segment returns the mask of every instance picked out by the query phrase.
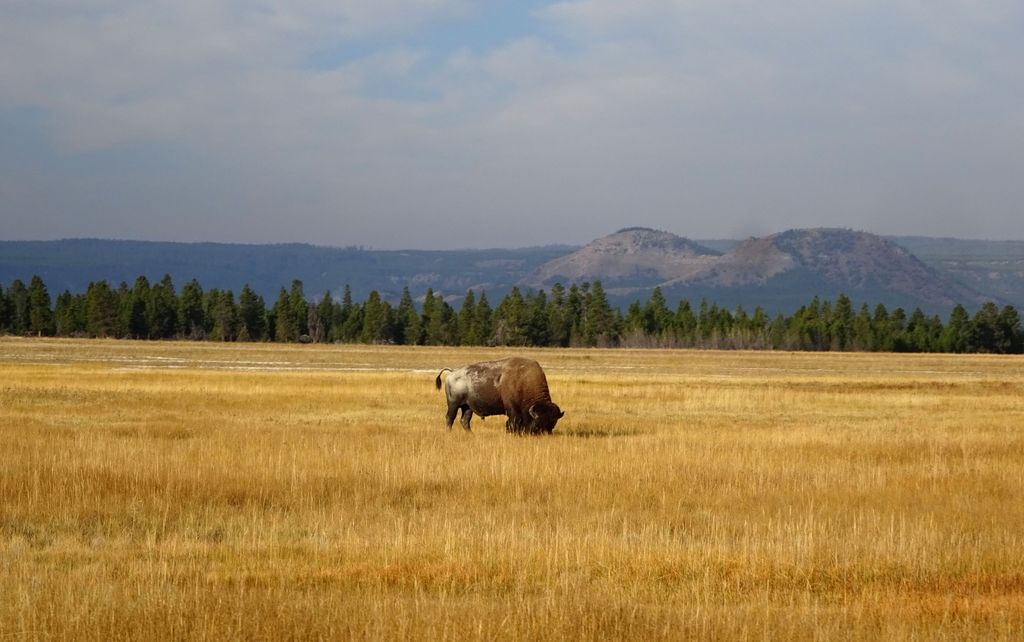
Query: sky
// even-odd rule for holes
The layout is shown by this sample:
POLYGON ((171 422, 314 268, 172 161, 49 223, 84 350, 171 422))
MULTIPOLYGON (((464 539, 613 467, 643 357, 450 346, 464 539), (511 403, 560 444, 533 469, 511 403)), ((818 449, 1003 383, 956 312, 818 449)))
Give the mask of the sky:
POLYGON ((581 244, 627 226, 649 226, 696 239, 757 237, 792 228, 841 227, 885 234, 1024 240, 1024 4, 1016 0, 793 0, 781 4, 749 0, 491 0, 1 0, 0 5, 0 240, 99 238, 256 243, 307 242, 319 245, 435 249, 581 244))

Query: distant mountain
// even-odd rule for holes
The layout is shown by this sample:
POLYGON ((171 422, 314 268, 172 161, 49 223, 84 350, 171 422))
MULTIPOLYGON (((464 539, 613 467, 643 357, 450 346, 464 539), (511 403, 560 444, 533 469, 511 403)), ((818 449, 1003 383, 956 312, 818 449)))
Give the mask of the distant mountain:
POLYGON ((678 278, 699 271, 720 253, 689 240, 670 233, 646 228, 634 227, 620 230, 613 234, 596 240, 574 252, 547 262, 521 280, 523 284, 545 288, 557 282, 566 283, 600 280, 607 287, 644 287, 678 278))
POLYGON ((106 280, 115 285, 125 280, 129 285, 142 274, 152 282, 169 273, 178 288, 195 277, 204 288, 224 288, 237 292, 247 283, 266 299, 275 298, 280 288, 289 288, 293 279, 302 279, 307 296, 316 297, 329 290, 335 297, 349 284, 356 299, 363 299, 375 288, 385 299, 397 301, 405 285, 418 297, 429 288, 456 300, 469 289, 485 289, 492 298, 502 296, 519 280, 538 265, 569 252, 572 248, 561 246, 529 248, 438 251, 391 251, 357 248, 336 248, 299 244, 262 245, 154 242, 86 239, 50 241, 0 241, 0 284, 6 286, 15 279, 26 281, 35 273, 43 278, 53 298, 62 291, 83 292, 90 281, 106 280))
POLYGON ((1019 307, 1024 307, 1024 241, 967 240, 950 238, 935 238, 911 236, 887 238, 907 249, 929 266, 936 268, 940 272, 992 297, 997 297, 1013 303, 1019 307))
POLYGON ((599 239, 565 257, 556 258, 529 274, 523 282, 538 287, 557 281, 600 279, 614 299, 645 298, 654 287, 661 287, 668 298, 708 299, 723 305, 743 305, 749 308, 760 305, 771 311, 785 311, 808 301, 814 295, 832 299, 844 292, 854 300, 946 312, 958 302, 973 308, 992 298, 924 264, 903 247, 876 235, 844 229, 792 230, 763 238, 755 238, 735 244, 725 254, 666 232, 633 228, 599 239))
POLYGON ((89 282, 104 279, 115 285, 143 274, 153 282, 170 273, 178 288, 194 277, 203 287, 239 290, 247 282, 270 303, 281 287, 289 289, 292 279, 302 279, 307 296, 317 297, 327 290, 337 297, 347 283, 358 300, 377 290, 385 299, 396 303, 406 285, 419 298, 429 287, 456 305, 468 289, 484 290, 494 305, 514 286, 535 289, 601 279, 612 303, 621 307, 645 298, 659 285, 671 305, 685 297, 695 303, 702 298, 731 308, 741 304, 749 310, 759 304, 770 312, 790 312, 816 296, 832 299, 844 292, 858 302, 921 309, 945 315, 958 301, 972 310, 988 299, 1024 308, 1024 242, 996 242, 910 237, 887 238, 843 229, 794 230, 743 241, 694 241, 670 233, 646 228, 626 228, 580 248, 571 246, 443 251, 389 251, 358 248, 332 248, 301 244, 261 245, 119 241, 88 239, 28 242, 0 241, 0 285, 41 275, 55 298, 62 290, 84 291, 89 282))

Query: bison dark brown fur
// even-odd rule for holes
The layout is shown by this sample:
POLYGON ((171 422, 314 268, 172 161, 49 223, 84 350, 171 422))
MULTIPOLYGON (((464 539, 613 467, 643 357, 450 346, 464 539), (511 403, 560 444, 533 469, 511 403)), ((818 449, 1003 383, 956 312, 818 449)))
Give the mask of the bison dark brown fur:
POLYGON ((461 425, 468 431, 474 413, 482 417, 503 414, 507 416, 506 429, 510 432, 551 433, 564 412, 551 401, 545 374, 536 360, 519 357, 511 357, 501 360, 477 363, 455 369, 443 368, 435 380, 436 387, 440 390, 443 372, 450 372, 444 383, 447 402, 446 426, 450 430, 460 409, 462 413, 460 420, 461 425))

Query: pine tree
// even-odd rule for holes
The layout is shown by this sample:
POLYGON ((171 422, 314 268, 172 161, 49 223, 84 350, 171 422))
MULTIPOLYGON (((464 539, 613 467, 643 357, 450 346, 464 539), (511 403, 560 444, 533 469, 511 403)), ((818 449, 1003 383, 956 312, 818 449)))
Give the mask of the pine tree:
POLYGON ((373 344, 391 342, 393 337, 392 332, 392 311, 389 304, 383 301, 376 290, 372 289, 364 306, 363 327, 360 337, 363 343, 373 344))
POLYGON ((1012 305, 1005 305, 999 313, 998 322, 1003 343, 1002 347, 1005 354, 1021 354, 1024 350, 1024 330, 1022 328, 1020 315, 1012 305))
POLYGON ((861 307, 853 322, 852 349, 856 351, 869 351, 874 349, 873 347, 871 325, 871 314, 868 306, 865 302, 861 307))
POLYGON ((207 324, 203 301, 205 297, 202 287, 195 278, 184 285, 177 302, 177 324, 183 336, 190 339, 197 340, 205 338, 207 324))
POLYGON ((494 332, 494 340, 497 345, 514 346, 524 346, 528 344, 527 326, 528 318, 526 303, 518 287, 513 287, 509 294, 505 297, 495 310, 493 318, 494 332))
POLYGON ((291 305, 289 293, 282 287, 279 291, 279 295, 272 308, 272 314, 275 320, 273 341, 282 342, 295 342, 298 338, 291 322, 291 317, 290 313, 291 305))
POLYGON ((571 332, 571 323, 565 289, 560 283, 556 283, 552 286, 548 310, 547 331, 550 346, 566 347, 570 344, 571 332))
POLYGON ((341 329, 341 334, 343 342, 352 343, 359 342, 363 327, 363 306, 354 303, 341 329))
POLYGON ((675 315, 674 324, 677 329, 678 334, 683 346, 692 347, 696 345, 697 319, 692 310, 690 302, 686 298, 679 301, 675 315))
POLYGON ((759 304, 755 309, 750 321, 751 342, 747 347, 755 349, 766 349, 770 348, 770 344, 769 331, 770 321, 765 311, 759 304))
POLYGON ((527 311, 526 331, 528 344, 535 346, 549 346, 550 338, 548 332, 548 305, 547 296, 542 288, 533 296, 528 295, 526 303, 527 311))
POLYGON ((581 288, 574 282, 569 288, 566 296, 565 311, 565 321, 567 325, 569 334, 567 345, 572 346, 581 344, 582 331, 584 323, 584 294, 581 288))
POLYGON ((473 324, 475 334, 479 339, 480 345, 490 345, 493 334, 493 312, 488 301, 485 291, 481 291, 480 297, 475 309, 473 324))
POLYGON ((450 305, 445 302, 442 295, 434 295, 432 289, 428 289, 423 306, 423 322, 424 342, 428 345, 453 345, 457 338, 457 321, 453 310, 450 305))
POLYGON ((179 327, 179 305, 172 279, 169 274, 165 274, 157 284, 151 287, 150 296, 150 306, 148 312, 150 338, 169 339, 179 335, 179 331, 186 332, 185 328, 179 327))
POLYGON ((482 342, 477 335, 474 321, 476 312, 476 298, 472 289, 469 289, 463 299, 458 315, 458 327, 459 345, 480 345, 482 342))
POLYGON ((5 293, 4 289, 0 283, 0 334, 10 331, 12 326, 13 307, 9 298, 5 293))
POLYGON ((264 302, 251 288, 247 282, 240 291, 238 308, 239 334, 239 340, 252 341, 261 341, 265 338, 266 330, 266 314, 264 302))
POLYGON ((918 307, 912 312, 905 329, 897 342, 901 350, 907 352, 930 352, 932 348, 931 345, 930 327, 929 320, 925 315, 923 311, 918 307))
POLYGON ((348 343, 357 342, 362 331, 363 324, 361 307, 353 301, 350 285, 345 284, 342 301, 339 311, 339 317, 335 323, 336 331, 336 340, 348 343))
POLYGON ((775 350, 785 349, 788 350, 793 349, 793 345, 794 341, 790 332, 791 324, 782 314, 777 314, 771 322, 769 328, 769 335, 771 348, 775 350))
POLYGON ((29 332, 30 322, 29 310, 30 310, 28 290, 20 279, 16 279, 10 284, 7 295, 10 302, 11 313, 10 315, 11 319, 10 326, 12 333, 18 335, 23 335, 29 332))
POLYGON ((207 294, 207 318, 210 324, 210 338, 215 341, 234 341, 236 337, 236 332, 238 312, 234 302, 233 291, 212 289, 207 294))
POLYGON ((292 283, 288 299, 289 305, 287 312, 290 334, 298 339, 303 335, 308 335, 310 331, 308 324, 308 305, 303 290, 303 284, 301 280, 295 279, 292 283))
POLYGON ((334 309, 336 305, 328 289, 317 304, 315 308, 311 310, 310 325, 314 332, 312 337, 315 342, 328 342, 333 333, 333 324, 335 316, 334 309), (311 313, 315 311, 315 315, 311 313))
POLYGON ((45 285, 39 275, 33 275, 28 290, 28 314, 29 318, 28 331, 39 336, 51 336, 53 332, 53 318, 51 308, 51 300, 45 285))
POLYGON ((86 330, 92 337, 110 337, 115 336, 117 324, 117 300, 116 295, 105 280, 90 283, 86 292, 86 330))
POLYGON ((972 351, 984 353, 998 353, 1002 344, 999 324, 999 312, 997 306, 992 302, 985 302, 972 319, 972 351))
POLYGON ((55 333, 59 336, 65 337, 74 336, 85 333, 86 329, 84 302, 84 295, 74 295, 66 289, 56 300, 54 313, 55 325, 55 333))
POLYGON ((698 346, 704 348, 710 347, 711 340, 715 330, 716 320, 711 305, 703 296, 700 301, 696 318, 697 323, 696 334, 698 341, 698 346))
POLYGON ((410 292, 408 286, 404 286, 399 304, 395 313, 395 327, 396 340, 400 343, 406 345, 415 345, 421 343, 421 321, 410 292))
POLYGON ((835 307, 832 314, 829 331, 831 347, 833 350, 844 351, 848 350, 853 346, 854 320, 852 301, 844 294, 840 294, 836 301, 835 307))
POLYGON ((961 304, 957 304, 953 309, 950 315, 949 320, 942 334, 941 349, 946 352, 959 353, 967 352, 970 348, 971 334, 971 324, 969 314, 961 304))
POLYGON ((892 325, 890 316, 886 308, 883 304, 877 304, 874 310, 872 319, 873 351, 890 352, 894 350, 895 344, 895 333, 892 325))
POLYGON ((650 337, 647 321, 645 317, 644 310, 639 301, 635 300, 628 307, 623 323, 624 328, 623 335, 629 341, 628 346, 645 346, 650 337))
POLYGON ((128 294, 123 308, 124 316, 122 322, 126 330, 126 336, 138 339, 150 337, 148 309, 152 295, 148 279, 144 276, 139 276, 128 294))
POLYGON ((725 322, 725 330, 722 335, 726 338, 724 347, 731 349, 739 349, 746 348, 751 340, 750 322, 750 317, 742 305, 738 305, 735 311, 732 315, 728 315, 727 311, 723 310, 726 314, 723 319, 725 322))
POLYGON ((821 301, 816 295, 809 304, 803 308, 800 320, 801 331, 800 342, 801 349, 815 351, 824 350, 828 345, 825 339, 824 323, 821 301))
POLYGON ((583 330, 583 338, 584 344, 589 346, 604 345, 613 345, 617 338, 615 334, 615 318, 600 281, 596 279, 591 285, 585 297, 585 316, 583 330))
POLYGON ((644 322, 644 331, 649 335, 656 337, 663 337, 671 332, 672 328, 672 314, 669 310, 664 296, 660 287, 655 287, 643 310, 644 322))
POLYGON ((904 339, 904 334, 906 329, 907 319, 906 313, 901 307, 897 307, 889 314, 889 326, 892 338, 892 344, 891 351, 906 351, 904 339))

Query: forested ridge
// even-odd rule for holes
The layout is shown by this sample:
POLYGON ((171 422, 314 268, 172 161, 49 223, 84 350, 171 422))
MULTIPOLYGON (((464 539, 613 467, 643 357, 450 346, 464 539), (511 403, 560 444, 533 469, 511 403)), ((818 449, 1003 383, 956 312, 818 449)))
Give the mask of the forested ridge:
POLYGON ((832 301, 814 298, 790 315, 767 315, 762 308, 729 310, 703 299, 695 304, 684 299, 672 310, 657 287, 646 301, 636 301, 624 312, 611 306, 600 281, 523 292, 516 287, 493 307, 485 292, 468 291, 458 310, 429 288, 418 305, 407 287, 396 306, 385 300, 374 289, 364 301, 354 301, 347 285, 339 302, 328 291, 319 297, 308 298, 299 279, 280 291, 272 306, 246 284, 236 296, 230 289, 204 289, 194 278, 178 290, 168 274, 155 284, 140 275, 130 287, 125 281, 114 287, 104 280, 91 282, 84 293, 63 292, 53 300, 43 280, 35 275, 27 286, 19 279, 0 289, 0 333, 41 336, 329 343, 389 343, 413 345, 447 345, 679 347, 685 348, 988 353, 1017 354, 1024 352, 1024 331, 1016 308, 986 302, 973 315, 957 304, 944 322, 938 315, 862 303, 858 308, 845 294, 832 301))

